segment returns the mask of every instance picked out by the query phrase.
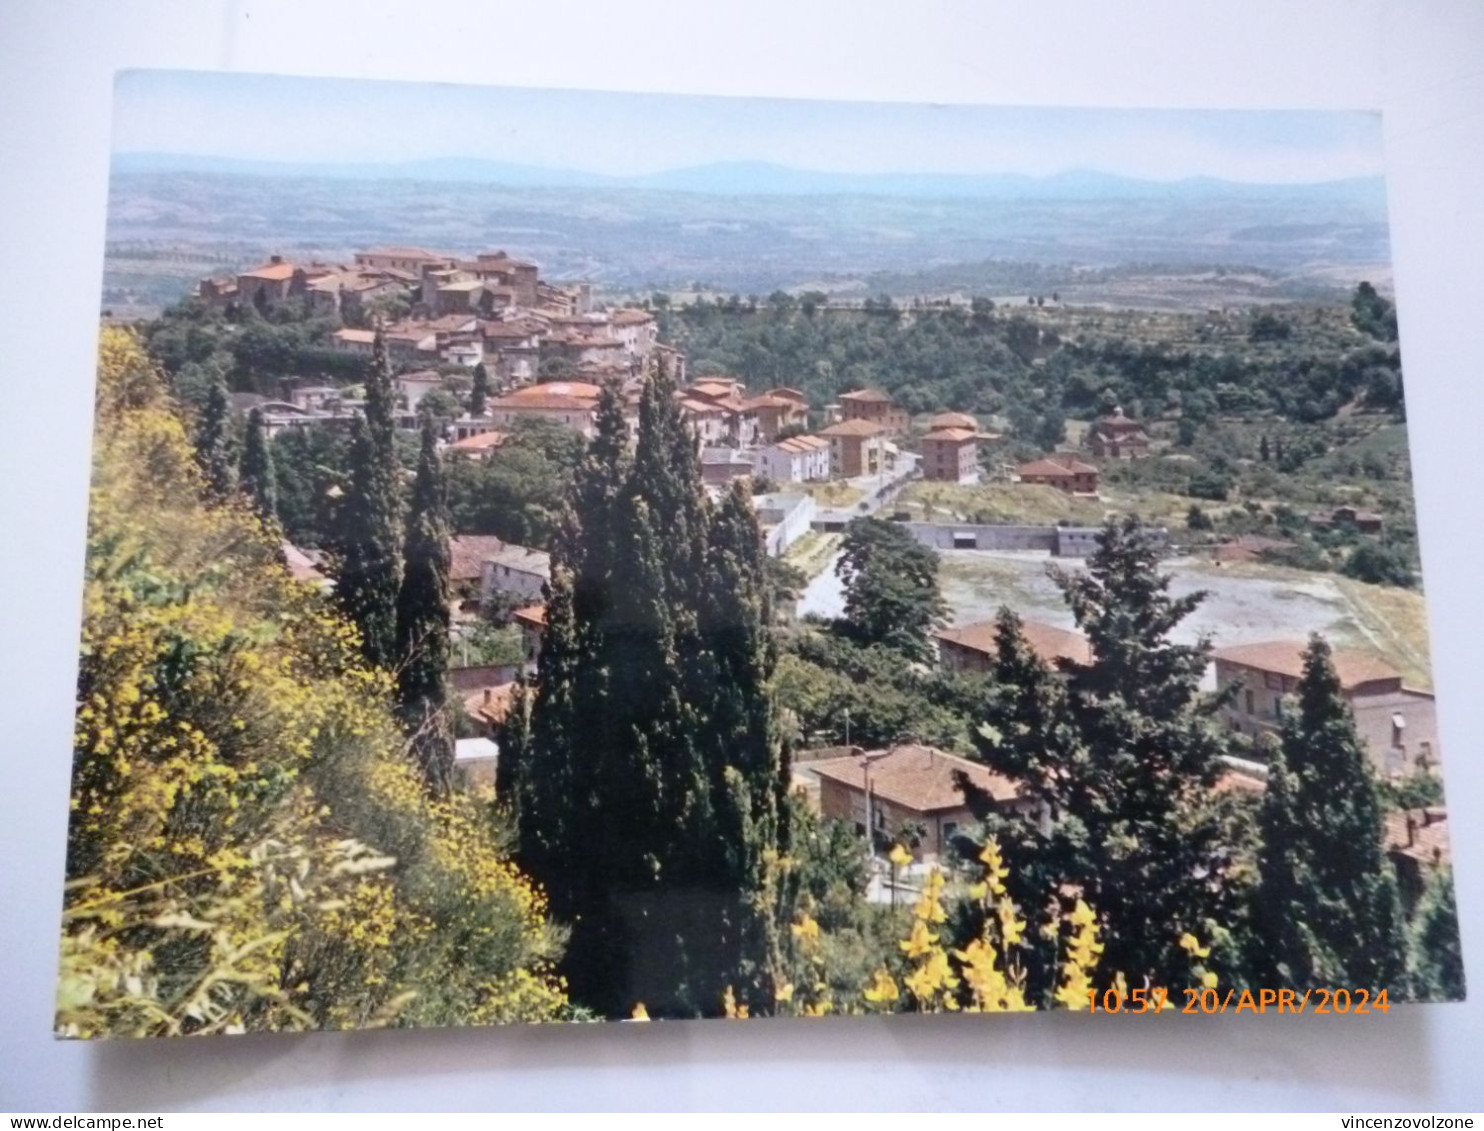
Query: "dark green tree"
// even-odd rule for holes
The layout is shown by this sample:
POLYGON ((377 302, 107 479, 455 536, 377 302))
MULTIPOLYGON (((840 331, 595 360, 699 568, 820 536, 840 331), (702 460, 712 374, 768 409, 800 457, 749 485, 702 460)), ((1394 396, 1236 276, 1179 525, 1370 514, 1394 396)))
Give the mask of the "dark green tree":
POLYGON ((1212 797, 1225 743, 1214 717, 1221 700, 1200 690, 1210 646, 1173 644, 1171 635, 1205 595, 1171 596, 1169 575, 1159 572, 1160 543, 1153 533, 1132 518, 1105 527, 1083 573, 1052 572, 1089 644, 1090 663, 1064 661, 1055 675, 1032 651, 1012 613, 1002 612, 998 628, 998 654, 979 752, 988 765, 1016 781, 1035 806, 1027 818, 1001 818, 1007 859, 1025 907, 1046 908, 1076 889, 1103 918, 1105 950, 1099 969, 1105 979, 1120 971, 1133 982, 1149 975, 1160 985, 1188 985, 1191 963, 1179 940, 1187 932, 1210 944, 1238 901, 1229 878, 1238 861, 1212 797))
POLYGON ((1280 749, 1272 760, 1261 820, 1260 884, 1256 914, 1261 943, 1254 962, 1270 985, 1385 988, 1395 993, 1403 989, 1404 959, 1401 912, 1395 877, 1383 850, 1381 802, 1372 768, 1334 668, 1328 643, 1315 634, 1306 650, 1295 710, 1285 711, 1280 749))
POLYGON ((419 459, 408 515, 404 551, 405 564, 396 607, 396 640, 399 713, 409 733, 414 755, 431 790, 445 793, 451 784, 453 753, 447 686, 450 645, 450 557, 446 486, 437 447, 438 431, 432 419, 424 421, 419 459))
POLYGON ((938 555, 932 548, 922 545, 900 524, 871 517, 852 520, 847 529, 837 570, 846 585, 842 627, 848 636, 863 644, 879 643, 894 649, 915 660, 929 663, 934 655, 931 632, 945 620, 947 608, 938 584, 938 555))
POLYGON ((260 409, 253 408, 248 415, 246 433, 238 480, 239 487, 252 502, 261 517, 266 521, 277 521, 277 498, 274 463, 260 409))
POLYGON ((1433 869, 1418 905, 1410 931, 1408 965, 1412 994, 1417 999, 1427 1001, 1457 1001, 1465 998, 1465 979, 1452 870, 1444 867, 1433 869))
POLYGON ((352 421, 348 483, 338 511, 337 556, 335 595, 338 604, 360 630, 363 652, 369 664, 389 669, 397 665, 397 604, 401 581, 400 545, 401 541, 400 469, 396 454, 391 368, 383 337, 378 330, 367 380, 365 416, 352 421))
POLYGON ((469 402, 469 412, 471 416, 482 416, 486 409, 488 399, 491 393, 489 375, 485 365, 481 362, 474 367, 469 402))
POLYGON ((1352 550, 1343 563, 1342 570, 1345 575, 1367 583, 1410 588, 1416 584, 1415 575, 1405 554, 1395 547, 1371 541, 1363 541, 1352 550))
POLYGON ((211 386, 206 403, 199 417, 195 438, 197 458, 205 477, 208 494, 215 500, 225 500, 233 491, 233 464, 231 455, 230 408, 225 382, 218 378, 211 386))
POLYGON ((777 857, 786 842, 785 762, 768 687, 775 658, 767 632, 767 584, 751 501, 740 491, 714 511, 701 488, 694 440, 680 415, 672 382, 663 370, 645 383, 636 448, 630 455, 619 390, 606 388, 598 407, 595 437, 574 478, 567 516, 554 547, 545 641, 531 710, 506 741, 514 753, 500 787, 516 809, 521 861, 550 893, 552 911, 573 929, 564 966, 576 1000, 607 1015, 625 1016, 636 1001, 667 1015, 716 1013, 727 985, 741 997, 771 994, 778 945, 771 892, 777 857))
POLYGON ((1265 463, 1269 461, 1270 457, 1270 448, 1267 434, 1263 434, 1260 439, 1259 452, 1260 460, 1265 463))

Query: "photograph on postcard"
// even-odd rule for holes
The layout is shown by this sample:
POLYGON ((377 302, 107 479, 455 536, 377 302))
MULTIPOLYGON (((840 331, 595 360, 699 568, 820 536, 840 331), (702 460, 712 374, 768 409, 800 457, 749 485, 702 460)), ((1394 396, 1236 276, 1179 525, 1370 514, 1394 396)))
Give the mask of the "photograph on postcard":
POLYGON ((1464 994, 1377 115, 1366 111, 1114 110, 806 101, 475 87, 198 72, 124 71, 116 84, 56 1032, 74 1038, 517 1023, 1012 1011, 1366 1013, 1464 994))

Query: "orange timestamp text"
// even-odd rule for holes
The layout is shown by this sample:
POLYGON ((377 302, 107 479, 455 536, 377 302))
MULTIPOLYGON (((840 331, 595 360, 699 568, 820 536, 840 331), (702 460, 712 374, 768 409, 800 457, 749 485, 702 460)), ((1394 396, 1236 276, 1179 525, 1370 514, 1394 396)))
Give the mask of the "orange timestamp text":
POLYGON ((1093 1012, 1142 1014, 1175 1011, 1188 1014, 1265 1013, 1358 1015, 1390 1012, 1388 990, 1314 988, 1302 991, 1287 989, 1188 988, 1174 992, 1158 987, 1123 991, 1115 988, 1087 991, 1088 1008, 1093 1012), (1184 995, 1182 1006, 1177 995, 1184 995))

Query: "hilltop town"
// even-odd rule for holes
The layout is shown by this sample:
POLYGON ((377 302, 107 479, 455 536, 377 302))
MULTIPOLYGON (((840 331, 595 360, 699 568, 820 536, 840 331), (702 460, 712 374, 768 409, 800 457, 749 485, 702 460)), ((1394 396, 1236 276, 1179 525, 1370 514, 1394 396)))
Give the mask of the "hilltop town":
MULTIPOLYGON (((200 308, 228 317, 321 319, 325 339, 317 347, 356 366, 368 364, 379 339, 392 363, 397 427, 412 434, 433 414, 445 458, 476 476, 512 437, 557 431, 590 442, 604 386, 618 389, 631 436, 637 433, 645 378, 661 365, 674 382, 678 412, 693 436, 702 482, 718 501, 738 479, 748 484, 766 553, 802 571, 804 612, 831 583, 840 538, 853 520, 875 515, 892 518, 924 545, 956 555, 955 565, 999 552, 1023 567, 1038 556, 1079 559, 1091 552, 1104 515, 1127 505, 1126 469, 1153 456, 1178 457, 1169 419, 1150 425, 1108 402, 1075 432, 1051 436, 1039 451, 1003 434, 1013 423, 963 410, 912 413, 880 387, 847 388, 824 403, 787 384, 756 388, 727 373, 688 374, 688 354, 660 334, 669 304, 614 305, 600 301, 590 285, 555 285, 542 278, 538 265, 498 250, 465 257, 407 246, 357 251, 351 263, 293 262, 279 256, 229 277, 204 278, 196 290, 200 308), (983 503, 1017 498, 1012 521, 983 512, 983 503)), ((494 737, 522 673, 534 671, 544 619, 542 596, 550 578, 549 542, 529 546, 481 529, 454 529, 451 579, 465 599, 459 610, 465 641, 509 625, 505 663, 455 672, 474 729, 460 756, 472 780, 494 780, 494 737)), ((1432 695, 1364 649, 1343 670, 1373 665, 1348 687, 1378 769, 1397 775, 1438 764, 1432 695)), ((1216 654, 1215 681, 1223 688, 1240 668, 1246 690, 1228 710, 1232 730, 1255 736, 1276 732, 1284 693, 1293 689, 1299 644, 1262 633, 1257 623, 1216 654)), ((365 410, 358 381, 324 381, 311 371, 278 375, 273 392, 234 392, 230 401, 242 421, 250 413, 269 439, 293 430, 342 430, 365 410)), ((1217 567, 1280 559, 1296 545, 1278 530, 1250 524, 1213 536, 1177 505, 1163 536, 1217 567)), ((969 620, 966 608, 936 638, 945 671, 986 671, 994 654, 993 622, 969 620)), ((1341 530, 1362 541, 1382 535, 1382 514, 1343 504, 1298 517, 1307 531, 1341 530)), ((1036 618, 1044 610, 1029 605, 1027 629, 1048 664, 1085 652, 1084 638, 1036 618)), ((321 547, 288 545, 291 564, 305 577, 329 585, 316 565, 321 547)), ((1250 763, 1232 766, 1232 781, 1260 791, 1262 776, 1250 763)), ((899 820, 922 821, 930 814, 907 807, 899 820)), ((944 760, 937 772, 947 782, 953 763, 944 760)), ((949 826, 968 815, 961 801, 949 826)))

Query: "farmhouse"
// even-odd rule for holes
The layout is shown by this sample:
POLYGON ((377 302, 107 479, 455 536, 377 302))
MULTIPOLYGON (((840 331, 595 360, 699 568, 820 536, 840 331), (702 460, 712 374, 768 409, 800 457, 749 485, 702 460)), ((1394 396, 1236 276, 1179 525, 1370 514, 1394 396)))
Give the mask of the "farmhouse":
POLYGON ((1118 459, 1132 459, 1147 455, 1149 451, 1149 438, 1141 423, 1125 416, 1121 407, 1115 407, 1111 413, 1095 420, 1089 430, 1087 439, 1091 453, 1097 458, 1118 459))
MULTIPOLYGON (((997 658, 997 627, 995 621, 982 621, 949 628, 936 633, 940 664, 950 670, 960 672, 983 672, 991 670, 997 658)), ((1092 663, 1092 652, 1086 637, 1082 633, 1031 620, 1022 620, 1022 631, 1033 652, 1049 669, 1059 670, 1067 663, 1085 665, 1092 663)))
POLYGON ((1099 472, 1097 468, 1068 455, 1058 453, 1021 465, 1017 469, 1017 475, 1021 483, 1051 486, 1068 494, 1096 494, 1099 486, 1099 472))
POLYGON ((960 777, 991 798, 995 805, 1013 809, 1025 808, 1018 786, 984 766, 926 745, 900 745, 891 748, 807 763, 807 767, 820 781, 820 811, 824 817, 851 822, 861 836, 870 828, 875 836, 888 839, 899 836, 907 825, 927 830, 915 853, 920 859, 940 859, 957 831, 974 823, 960 777))
MULTIPOLYGON (((1336 649, 1331 656, 1345 700, 1350 704, 1358 732, 1379 772, 1395 774, 1438 764, 1439 755, 1435 705, 1433 694, 1405 687, 1400 673, 1384 661, 1367 653, 1336 649)), ((1301 641, 1272 641, 1222 648, 1213 653, 1218 691, 1235 687, 1235 699, 1222 711, 1232 729, 1254 736, 1274 736, 1282 726, 1286 697, 1296 692, 1302 673, 1306 644, 1301 641)))

